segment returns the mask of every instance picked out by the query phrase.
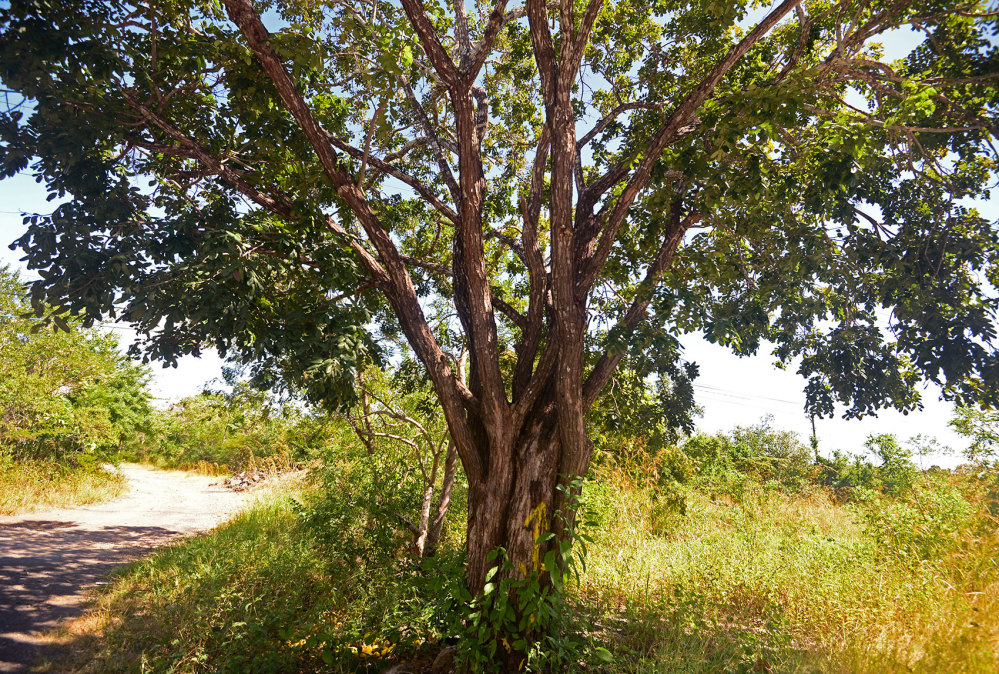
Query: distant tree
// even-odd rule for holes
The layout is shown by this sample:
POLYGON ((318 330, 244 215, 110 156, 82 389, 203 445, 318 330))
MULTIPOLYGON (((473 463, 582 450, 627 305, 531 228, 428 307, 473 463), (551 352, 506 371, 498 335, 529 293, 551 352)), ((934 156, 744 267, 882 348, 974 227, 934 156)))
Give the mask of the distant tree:
POLYGON ((987 409, 976 406, 956 406, 954 417, 950 422, 950 426, 958 433, 970 439, 970 444, 964 454, 967 459, 976 463, 990 462, 999 459, 999 412, 995 409, 987 409))
POLYGON ((926 436, 918 434, 909 438, 906 442, 906 446, 912 455, 919 456, 920 460, 920 467, 922 470, 925 457, 935 455, 947 455, 951 454, 953 450, 948 446, 943 444, 935 436, 926 436))
POLYGON ((0 449, 24 458, 53 458, 63 460, 109 457, 135 430, 146 422, 149 414, 148 371, 121 354, 115 336, 81 328, 76 320, 59 317, 61 329, 44 328, 38 320, 23 316, 31 309, 25 287, 8 267, 0 267, 0 449))
POLYGON ((678 335, 696 330, 744 355, 770 339, 782 363, 800 357, 810 412, 862 416, 888 404, 905 411, 917 407, 920 374, 940 383, 949 395, 999 404, 999 362, 989 281, 998 281, 996 229, 968 203, 986 197, 996 168, 996 14, 988 3, 964 0, 785 0, 764 10, 751 3, 603 0, 487 4, 321 0, 131 2, 12 0, 0 12, 0 74, 11 102, 0 119, 0 174, 31 170, 62 203, 50 214, 31 214, 19 245, 42 276, 32 296, 93 321, 111 312, 137 324, 148 356, 170 360, 212 344, 225 353, 273 364, 318 400, 350 404, 359 365, 377 356, 380 332, 400 332, 428 372, 470 485, 467 537, 469 586, 480 591, 498 546, 525 571, 539 558, 532 512, 564 540, 571 526, 572 490, 559 489, 587 471, 592 452, 584 418, 627 355, 642 352, 654 363, 676 362, 678 335), (469 351, 469 380, 463 385, 442 333, 457 332, 469 351), (893 62, 881 42, 904 30, 916 40, 912 53, 893 62), (430 325, 425 309, 436 301, 449 305, 446 325, 430 325))
POLYGON ((917 474, 916 466, 912 461, 912 451, 900 445, 896 437, 891 434, 870 434, 865 443, 865 449, 880 460, 881 464, 876 467, 875 475, 881 489, 888 494, 897 495, 909 490, 915 482, 917 474))

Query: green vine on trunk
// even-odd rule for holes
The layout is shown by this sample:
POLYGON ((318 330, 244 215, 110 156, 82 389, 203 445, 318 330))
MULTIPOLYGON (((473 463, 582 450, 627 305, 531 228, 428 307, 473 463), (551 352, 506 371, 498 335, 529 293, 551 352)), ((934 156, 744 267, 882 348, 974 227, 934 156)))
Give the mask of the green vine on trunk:
POLYGON ((524 522, 524 526, 533 529, 532 569, 528 570, 521 562, 515 567, 506 550, 500 547, 492 551, 487 559, 495 564, 487 573, 482 594, 474 598, 465 590, 458 594, 465 608, 460 618, 458 659, 469 672, 564 671, 586 657, 590 651, 602 661, 610 661, 610 653, 602 648, 591 649, 589 644, 573 626, 582 618, 566 598, 565 587, 574 577, 577 583, 585 570, 586 544, 593 541, 587 531, 595 524, 585 511, 574 518, 569 514, 577 511, 582 479, 578 478, 558 487, 566 494, 566 507, 555 514, 564 524, 565 538, 559 538, 551 530, 546 503, 540 502, 524 522))

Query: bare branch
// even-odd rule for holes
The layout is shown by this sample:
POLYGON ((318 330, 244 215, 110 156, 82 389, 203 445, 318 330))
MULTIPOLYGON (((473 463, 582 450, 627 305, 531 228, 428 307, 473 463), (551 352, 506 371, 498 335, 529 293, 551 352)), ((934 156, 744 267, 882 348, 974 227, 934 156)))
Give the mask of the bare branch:
POLYGON ((383 100, 376 109, 372 116, 365 141, 365 145, 356 183, 359 190, 364 184, 364 178, 369 158, 371 143, 377 121, 387 106, 387 101, 383 100))
POLYGON ((417 97, 408 81, 401 77, 400 81, 421 126, 429 142, 442 177, 451 194, 453 203, 460 204, 461 200, 461 192, 443 152, 441 141, 433 124, 417 97))
POLYGON ((581 149, 589 143, 608 126, 620 115, 626 111, 638 109, 662 109, 662 104, 658 103, 634 102, 620 104, 617 106, 606 115, 588 132, 577 142, 577 147, 581 149))
MULTIPOLYGON (((445 204, 420 180, 393 166, 384 160, 369 156, 368 163, 377 170, 393 177, 410 186, 415 190, 436 209, 453 222, 457 219, 457 215, 452 208, 445 204)), ((335 148, 357 159, 363 158, 363 151, 327 133, 327 139, 335 148)))

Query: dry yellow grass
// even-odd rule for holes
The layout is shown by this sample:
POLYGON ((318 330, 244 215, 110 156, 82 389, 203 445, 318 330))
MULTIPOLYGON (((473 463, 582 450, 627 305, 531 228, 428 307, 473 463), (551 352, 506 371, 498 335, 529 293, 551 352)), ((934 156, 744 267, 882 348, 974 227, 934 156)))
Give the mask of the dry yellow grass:
MULTIPOLYGON (((822 491, 808 496, 785 496, 760 490, 740 502, 689 492, 686 515, 656 515, 658 507, 651 493, 619 481, 605 492, 616 495, 613 508, 605 508, 580 591, 616 649, 619 660, 614 672, 658 672, 763 671, 802 672, 999 672, 999 575, 994 554, 999 548, 994 531, 973 532, 963 551, 940 559, 918 560, 891 555, 874 541, 859 508, 836 505, 822 491)), ((604 494, 595 497, 598 510, 604 494)))
POLYGON ((122 495, 127 487, 127 481, 119 473, 99 468, 85 469, 68 469, 58 464, 47 462, 10 462, 0 462, 0 515, 10 515, 75 506, 109 500, 122 495))

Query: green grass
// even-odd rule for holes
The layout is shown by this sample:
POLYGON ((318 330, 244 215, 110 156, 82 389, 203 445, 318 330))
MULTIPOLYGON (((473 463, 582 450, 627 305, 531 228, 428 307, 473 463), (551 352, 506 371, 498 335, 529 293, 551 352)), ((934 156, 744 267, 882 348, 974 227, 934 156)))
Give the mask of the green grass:
POLYGON ((0 454, 0 515, 9 515, 81 505, 113 499, 123 494, 127 488, 127 480, 119 474, 96 467, 80 467, 72 468, 58 462, 46 461, 15 461, 0 454))
POLYGON ((591 616, 616 658, 615 672, 711 672, 726 671, 839 672, 948 671, 989 672, 999 670, 999 579, 994 521, 980 532, 963 532, 946 556, 933 559, 914 558, 903 549, 885 547, 860 506, 845 507, 832 503, 823 491, 806 496, 786 496, 758 489, 739 502, 690 492, 685 517, 662 510, 650 493, 612 482, 601 487, 591 501, 603 516, 580 592, 591 616))
POLYGON ((390 569, 378 579, 356 577, 355 567, 332 564, 294 512, 293 494, 269 494, 219 529, 165 548, 116 572, 113 584, 97 595, 89 613, 63 627, 55 639, 65 647, 66 656, 42 664, 37 671, 63 672, 208 671, 264 672, 329 671, 382 671, 386 642, 366 636, 372 627, 392 620, 402 607, 417 604, 411 584, 388 582, 398 569, 390 569))
MULTIPOLYGON (((599 521, 581 584, 570 592, 591 637, 614 653, 614 662, 602 668, 591 662, 587 671, 634 672, 988 672, 999 670, 999 578, 994 520, 985 519, 954 532, 937 526, 944 518, 924 493, 920 502, 929 524, 914 524, 901 515, 871 520, 864 512, 892 512, 885 503, 845 506, 832 502, 822 491, 793 497, 754 487, 739 500, 690 491, 684 516, 650 492, 609 471, 585 498, 599 521), (927 559, 911 553, 932 534, 937 556, 927 559)), ((428 661, 441 637, 425 587, 433 583, 403 562, 381 566, 331 559, 294 511, 291 497, 276 493, 210 534, 180 542, 126 568, 97 596, 92 611, 68 627, 61 637, 75 655, 42 668, 54 672, 185 671, 382 671, 395 659, 428 661), (383 635, 395 632, 397 647, 385 657, 383 635)))

